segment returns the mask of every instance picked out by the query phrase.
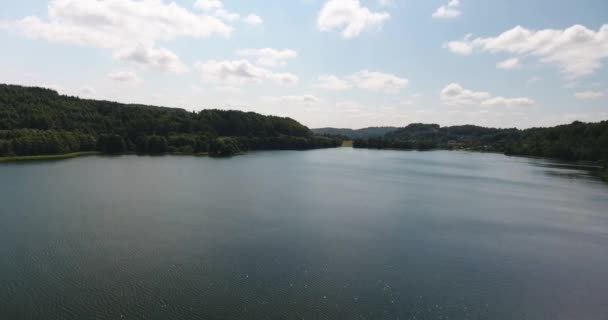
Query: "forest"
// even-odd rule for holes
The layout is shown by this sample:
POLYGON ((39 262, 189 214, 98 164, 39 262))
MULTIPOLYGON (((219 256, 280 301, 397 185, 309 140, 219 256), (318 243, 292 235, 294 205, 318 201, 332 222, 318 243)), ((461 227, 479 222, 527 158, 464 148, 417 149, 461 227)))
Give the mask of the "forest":
POLYGON ((514 128, 506 129, 488 128, 470 125, 443 127, 436 124, 412 124, 388 133, 382 137, 362 139, 356 139, 352 145, 356 148, 420 150, 445 149, 461 149, 465 150, 499 152, 511 155, 533 156, 551 158, 572 161, 597 161, 605 163, 608 158, 608 121, 593 123, 585 123, 577 121, 570 124, 546 128, 533 128, 522 130, 514 128))
POLYGON ((346 140, 362 139, 367 138, 381 137, 385 135, 390 132, 394 131, 398 129, 397 127, 371 127, 359 129, 337 128, 325 127, 327 128, 322 128, 312 129, 313 133, 317 135, 327 136, 340 137, 346 140))
POLYGON ((307 127, 290 118, 266 116, 251 112, 219 110, 205 110, 193 112, 180 109, 139 105, 130 105, 107 101, 88 100, 59 94, 49 89, 0 84, 0 157, 51 155, 95 151, 110 154, 133 152, 144 154, 182 153, 187 154, 208 154, 216 156, 228 156, 252 150, 300 150, 336 147, 342 143, 340 139, 314 135, 307 127))

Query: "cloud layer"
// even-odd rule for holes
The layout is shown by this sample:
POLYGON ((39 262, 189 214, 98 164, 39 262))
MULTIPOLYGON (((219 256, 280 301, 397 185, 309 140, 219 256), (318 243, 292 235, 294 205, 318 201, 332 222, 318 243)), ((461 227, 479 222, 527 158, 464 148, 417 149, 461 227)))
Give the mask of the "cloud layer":
MULTIPOLYGON (((229 37, 233 31, 233 27, 228 24, 238 15, 225 11, 221 2, 214 0, 198 0, 195 5, 202 13, 193 12, 175 3, 162 0, 52 0, 48 6, 47 17, 29 16, 11 23, 11 27, 24 33, 28 38, 45 40, 54 43, 63 43, 112 50, 114 58, 169 72, 184 72, 186 68, 177 55, 166 48, 159 47, 157 43, 170 41, 179 37, 204 38, 212 36, 229 37)), ((261 24, 261 18, 251 15, 246 20, 253 24, 261 24)))
POLYGON ((565 29, 554 29, 532 30, 517 26, 494 37, 472 39, 469 34, 461 41, 452 41, 447 43, 446 47, 455 54, 469 55, 475 52, 482 52, 497 53, 501 52, 513 54, 523 57, 536 57, 543 63, 557 66, 565 78, 573 79, 592 74, 602 67, 602 61, 608 57, 608 25, 604 25, 596 31, 587 28, 581 25, 574 25, 565 29))
POLYGON ((246 84, 258 84, 266 82, 270 82, 281 85, 292 85, 298 83, 298 77, 289 73, 285 73, 275 72, 269 69, 258 66, 247 60, 224 60, 220 61, 212 60, 202 63, 197 63, 197 67, 201 74, 204 81, 209 82, 232 86, 238 86, 246 84))
POLYGON ((343 78, 333 75, 327 74, 319 77, 320 84, 318 85, 322 88, 330 90, 346 90, 355 87, 361 89, 385 93, 388 94, 397 94, 409 84, 409 80, 392 74, 366 70, 362 70, 351 75, 343 78))
POLYGON ((440 98, 443 103, 450 106, 505 106, 509 107, 524 106, 530 106, 535 104, 534 100, 526 97, 507 98, 500 96, 492 96, 489 92, 477 91, 466 89, 461 85, 457 83, 451 83, 442 89, 440 93, 440 98))
POLYGON ((267 67, 276 67, 285 66, 288 60, 296 58, 298 55, 296 51, 289 49, 284 49, 280 50, 271 48, 263 48, 261 49, 243 49, 237 51, 237 55, 243 57, 247 57, 256 58, 256 64, 267 67))

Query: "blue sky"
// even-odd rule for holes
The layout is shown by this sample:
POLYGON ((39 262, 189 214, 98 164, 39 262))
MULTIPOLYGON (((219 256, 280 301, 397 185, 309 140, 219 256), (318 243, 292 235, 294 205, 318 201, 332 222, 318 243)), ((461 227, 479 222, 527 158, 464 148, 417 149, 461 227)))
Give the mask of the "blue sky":
POLYGON ((228 108, 292 117, 310 127, 330 126, 355 128, 385 125, 403 126, 413 122, 438 123, 442 125, 471 124, 500 127, 525 127, 555 125, 575 120, 596 121, 608 119, 608 73, 605 65, 608 59, 608 2, 604 0, 569 1, 409 0, 175 0, 27 0, 0 2, 0 40, 3 44, 0 62, 0 82, 51 87, 65 94, 131 103, 142 103, 198 110, 205 108, 228 108))

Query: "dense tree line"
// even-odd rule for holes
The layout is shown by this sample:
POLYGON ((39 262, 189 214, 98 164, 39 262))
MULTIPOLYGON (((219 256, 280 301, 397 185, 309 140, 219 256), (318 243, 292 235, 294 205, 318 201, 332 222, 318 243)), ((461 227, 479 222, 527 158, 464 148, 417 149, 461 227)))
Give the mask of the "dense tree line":
POLYGON ((44 155, 86 151, 98 151, 106 153, 138 152, 148 154, 160 154, 169 152, 190 153, 207 153, 215 155, 228 155, 250 150, 299 150, 340 146, 341 140, 314 136, 310 130, 293 119, 273 116, 265 116, 251 112, 219 110, 207 110, 192 112, 181 109, 136 105, 127 105, 114 102, 90 100, 60 95, 53 90, 0 84, 0 156, 44 155))
POLYGON ((487 128, 469 125, 463 126, 441 127, 435 124, 412 124, 392 132, 387 133, 384 137, 354 140, 354 148, 364 148, 418 150, 441 149, 460 149, 501 152, 513 155, 535 156, 567 160, 608 161, 608 120, 596 123, 585 123, 576 121, 571 124, 547 128, 533 128, 524 130, 487 128))
POLYGON ((359 129, 351 129, 333 128, 328 127, 324 128, 311 129, 316 135, 334 137, 341 137, 346 140, 360 139, 382 137, 385 135, 398 129, 399 128, 393 127, 371 127, 359 129))

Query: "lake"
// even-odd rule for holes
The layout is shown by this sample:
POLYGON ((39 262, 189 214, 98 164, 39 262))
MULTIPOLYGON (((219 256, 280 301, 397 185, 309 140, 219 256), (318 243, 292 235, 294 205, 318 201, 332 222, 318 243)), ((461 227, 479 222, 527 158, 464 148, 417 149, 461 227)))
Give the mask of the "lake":
POLYGON ((158 157, 88 157, 52 162, 0 164, 0 319, 587 319, 608 319, 608 185, 581 168, 557 162, 492 154, 441 151, 429 152, 380 151, 340 148, 299 152, 257 152, 226 159, 170 156, 158 157))

